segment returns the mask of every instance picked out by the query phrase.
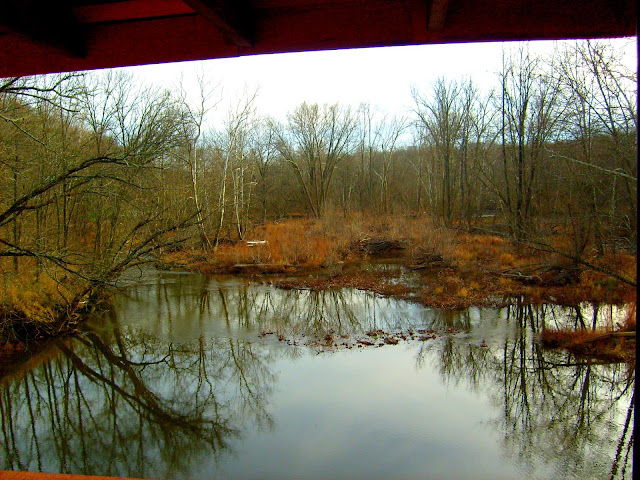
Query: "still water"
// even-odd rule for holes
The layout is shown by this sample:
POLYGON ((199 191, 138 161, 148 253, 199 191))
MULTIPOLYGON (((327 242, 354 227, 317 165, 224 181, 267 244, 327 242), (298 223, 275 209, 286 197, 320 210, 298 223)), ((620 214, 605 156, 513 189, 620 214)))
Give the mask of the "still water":
POLYGON ((231 277, 208 277, 192 274, 154 273, 116 299, 112 310, 91 322, 83 336, 60 343, 18 375, 0 380, 1 436, 0 469, 172 479, 291 479, 295 478, 430 479, 589 479, 632 478, 634 372, 624 364, 601 364, 542 349, 534 339, 543 325, 612 323, 624 314, 624 308, 604 307, 515 306, 503 309, 474 308, 458 312, 443 312, 350 289, 334 291, 283 290, 231 277), (429 340, 408 339, 396 345, 357 346, 370 330, 431 332, 429 340))

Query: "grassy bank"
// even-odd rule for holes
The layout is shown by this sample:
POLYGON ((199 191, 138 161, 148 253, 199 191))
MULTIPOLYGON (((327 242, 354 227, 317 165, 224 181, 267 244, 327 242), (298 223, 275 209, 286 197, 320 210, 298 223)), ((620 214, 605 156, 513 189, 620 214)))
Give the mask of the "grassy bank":
POLYGON ((6 264, 0 264, 2 274, 0 280, 0 354, 7 355, 37 349, 39 344, 51 338, 74 333, 88 312, 98 300, 97 291, 80 278, 60 269, 52 268, 43 269, 38 267, 35 260, 23 260, 18 271, 8 268, 6 264))
MULTIPOLYGON (((269 281, 281 288, 309 288, 317 290, 350 287, 413 301, 434 308, 461 309, 473 306, 499 306, 509 304, 517 299, 534 304, 547 303, 577 305, 583 302, 620 305, 636 303, 636 255, 625 252, 601 254, 587 250, 581 253, 582 263, 570 259, 571 239, 559 232, 541 242, 547 251, 514 242, 503 236, 441 226, 426 218, 387 217, 374 219, 360 216, 350 218, 290 219, 257 227, 248 233, 248 241, 225 242, 212 252, 188 249, 168 253, 161 259, 165 266, 207 273, 238 273, 257 276, 276 273, 269 281), (374 268, 389 264, 400 268, 374 268)), ((608 361, 629 361, 635 358, 635 307, 622 326, 611 326, 606 330, 544 330, 541 339, 544 347, 565 349, 575 354, 595 357, 608 361)))
POLYGON ((631 361, 635 359, 636 339, 636 310, 635 305, 628 312, 624 322, 618 325, 605 328, 593 329, 584 328, 576 330, 562 329, 544 329, 541 335, 542 344, 548 348, 558 348, 567 350, 575 354, 599 358, 605 361, 631 361))
MULTIPOLYGON (((278 281, 280 286, 314 288, 353 287, 411 299, 425 305, 442 308, 455 308, 508 302, 510 298, 521 297, 532 303, 552 302, 570 305, 585 302, 619 304, 636 301, 636 288, 611 276, 607 272, 636 281, 636 255, 622 252, 597 256, 595 252, 581 256, 595 270, 557 253, 551 253, 513 242, 502 236, 440 226, 428 218, 384 217, 369 218, 361 214, 347 218, 334 216, 321 219, 290 219, 259 226, 248 232, 244 241, 224 242, 211 252, 187 248, 165 254, 160 261, 162 267, 197 271, 203 273, 238 273, 256 275, 275 273, 292 274, 293 278, 278 281), (403 265, 404 270, 378 271, 358 267, 382 259, 403 265), (411 281, 404 281, 410 271, 411 281)), ((561 251, 567 248, 568 238, 556 234, 548 240, 548 247, 561 251)))

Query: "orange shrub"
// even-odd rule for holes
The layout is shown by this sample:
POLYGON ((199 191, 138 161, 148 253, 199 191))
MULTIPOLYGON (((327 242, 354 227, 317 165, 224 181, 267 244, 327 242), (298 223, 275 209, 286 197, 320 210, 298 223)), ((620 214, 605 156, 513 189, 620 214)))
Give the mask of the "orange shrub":
POLYGON ((499 261, 500 265, 504 267, 513 267, 515 264, 515 259, 514 255, 505 252, 500 254, 499 261))
POLYGON ((469 296, 469 292, 467 288, 463 287, 456 293, 456 296, 460 297, 465 298, 469 296))
POLYGON ((468 262, 472 261, 476 258, 477 254, 476 250, 472 248, 468 248, 467 246, 457 246, 454 251, 455 259, 459 261, 468 262))
POLYGON ((73 299, 75 295, 80 293, 85 284, 69 273, 53 267, 49 267, 44 271, 37 274, 35 260, 21 261, 18 273, 4 269, 0 270, 0 309, 19 312, 26 317, 41 321, 53 321, 57 310, 61 305, 65 305, 73 299))

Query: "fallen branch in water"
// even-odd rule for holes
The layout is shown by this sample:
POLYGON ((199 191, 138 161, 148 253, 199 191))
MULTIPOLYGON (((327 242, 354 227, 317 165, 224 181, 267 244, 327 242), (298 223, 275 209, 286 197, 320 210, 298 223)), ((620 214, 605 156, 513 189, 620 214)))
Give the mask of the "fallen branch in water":
POLYGON ((611 338, 616 337, 628 337, 626 338, 636 337, 636 331, 625 331, 621 332, 615 331, 617 332, 611 332, 602 334, 583 340, 582 343, 588 343, 611 338))
POLYGON ((567 265, 555 264, 540 265, 524 267, 524 271, 513 268, 507 269, 499 274, 503 277, 515 280, 527 285, 536 285, 549 287, 552 286, 561 286, 579 283, 581 268, 576 264, 567 265))
POLYGON ((558 348, 565 349, 574 354, 609 359, 617 361, 623 360, 627 361, 635 358, 635 339, 636 335, 635 328, 607 332, 588 330, 556 330, 546 329, 542 331, 541 338, 543 346, 550 348, 558 348))

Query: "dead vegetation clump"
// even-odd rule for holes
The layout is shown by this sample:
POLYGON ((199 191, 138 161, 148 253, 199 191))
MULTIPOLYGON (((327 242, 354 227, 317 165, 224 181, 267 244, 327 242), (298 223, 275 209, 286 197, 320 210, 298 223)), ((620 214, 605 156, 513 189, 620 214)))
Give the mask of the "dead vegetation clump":
POLYGON ((354 262, 372 257, 385 258, 403 258, 420 260, 425 258, 424 251, 432 252, 437 258, 443 258, 444 246, 450 244, 451 236, 449 232, 436 226, 429 218, 407 218, 399 216, 371 217, 361 214, 347 216, 327 215, 319 219, 291 218, 252 227, 246 234, 243 240, 221 242, 212 252, 186 248, 166 253, 157 261, 161 267, 173 269, 184 268, 206 273, 233 271, 240 265, 263 266, 265 271, 277 270, 276 266, 314 269, 330 267, 346 262, 354 262))
POLYGON ((404 242, 394 239, 363 237, 365 238, 360 239, 356 247, 358 251, 370 256, 379 257, 396 255, 406 249, 405 248, 404 242))
POLYGON ((517 244, 502 236, 446 228, 430 217, 380 216, 374 217, 360 213, 351 215, 328 214, 319 219, 291 218, 254 227, 249 230, 243 241, 222 241, 215 251, 207 253, 196 250, 173 251, 161 258, 161 263, 177 268, 194 270, 204 273, 230 273, 254 275, 312 273, 313 277, 296 279, 293 283, 310 288, 335 288, 346 286, 391 294, 392 290, 426 305, 443 308, 465 308, 472 305, 504 304, 514 297, 524 298, 532 303, 557 302, 572 304, 588 301, 619 304, 636 300, 635 288, 608 275, 606 271, 614 271, 635 281, 635 256, 622 253, 584 258, 603 271, 594 270, 561 255, 517 244), (381 272, 342 272, 344 265, 365 265, 370 261, 391 261, 403 264, 421 279, 418 285, 400 287, 403 279, 380 279, 381 272))
POLYGON ((558 263, 552 264, 545 263, 541 264, 528 265, 521 267, 514 267, 503 270, 501 275, 506 278, 511 278, 525 285, 534 285, 546 287, 556 287, 577 284, 580 280, 580 276, 583 269, 579 264, 573 263, 558 263))
POLYGON ((6 355, 12 352, 21 352, 44 340, 74 332, 90 309, 96 306, 101 298, 94 298, 94 290, 87 288, 87 282, 65 270, 55 267, 39 268, 36 261, 32 259, 22 259, 17 272, 5 263, 0 263, 0 352, 6 355))
POLYGON ((540 336, 542 345, 547 348, 566 350, 576 355, 595 357, 608 361, 629 361, 635 359, 636 337, 636 306, 634 303, 629 310, 623 323, 616 328, 594 329, 544 329, 540 336))

